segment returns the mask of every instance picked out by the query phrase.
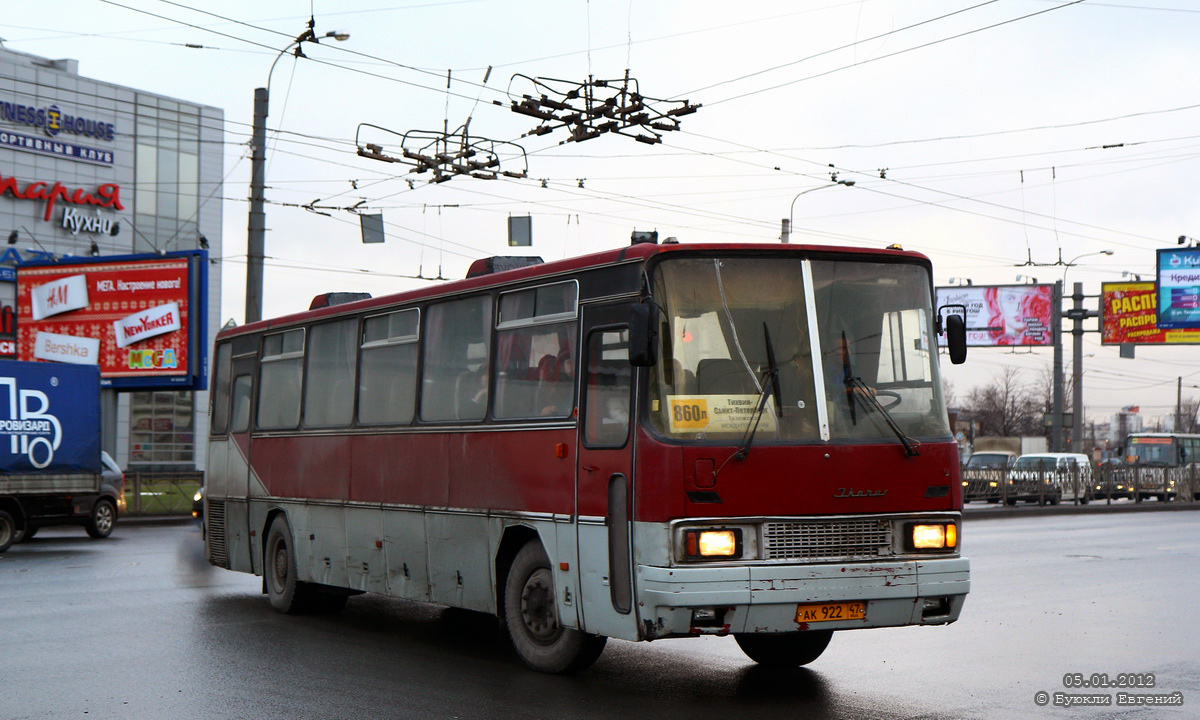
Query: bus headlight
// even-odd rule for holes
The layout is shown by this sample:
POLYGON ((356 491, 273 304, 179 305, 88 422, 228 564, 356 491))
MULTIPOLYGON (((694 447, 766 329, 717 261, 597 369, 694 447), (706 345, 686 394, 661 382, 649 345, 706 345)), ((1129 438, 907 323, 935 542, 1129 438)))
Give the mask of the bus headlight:
POLYGON ((721 559, 740 558, 742 554, 742 532, 740 528, 728 528, 700 529, 687 529, 683 535, 686 559, 721 559))
POLYGON ((948 523, 915 523, 909 526, 910 530, 907 539, 910 550, 932 550, 951 551, 957 548, 958 532, 956 523, 950 522, 948 523))

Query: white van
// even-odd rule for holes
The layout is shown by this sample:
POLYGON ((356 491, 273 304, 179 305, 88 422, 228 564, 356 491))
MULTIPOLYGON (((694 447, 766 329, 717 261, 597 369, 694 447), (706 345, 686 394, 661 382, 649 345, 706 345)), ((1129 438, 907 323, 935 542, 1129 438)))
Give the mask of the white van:
POLYGON ((1008 473, 1006 501, 1013 506, 1018 500, 1054 504, 1064 501, 1078 501, 1081 505, 1089 501, 1089 490, 1093 483, 1093 467, 1088 457, 1080 453, 1035 453, 1019 456, 1008 473))

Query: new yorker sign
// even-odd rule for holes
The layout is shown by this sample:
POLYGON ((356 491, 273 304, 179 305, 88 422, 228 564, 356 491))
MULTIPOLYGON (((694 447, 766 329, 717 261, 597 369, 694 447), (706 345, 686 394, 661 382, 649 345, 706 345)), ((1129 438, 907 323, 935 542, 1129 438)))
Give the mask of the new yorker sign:
POLYGON ((0 145, 22 150, 111 166, 113 162, 113 150, 77 144, 70 140, 83 138, 112 143, 115 138, 115 124, 97 119, 66 113, 56 105, 38 107, 19 103, 0 101, 0 121, 39 130, 47 137, 41 137, 13 131, 0 130, 0 145))

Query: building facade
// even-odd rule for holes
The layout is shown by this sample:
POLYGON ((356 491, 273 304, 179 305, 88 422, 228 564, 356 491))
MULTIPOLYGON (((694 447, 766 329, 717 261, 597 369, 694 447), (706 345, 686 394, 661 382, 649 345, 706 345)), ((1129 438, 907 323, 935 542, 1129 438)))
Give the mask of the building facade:
MULTIPOLYGON (((0 236, 6 239, 0 258, 0 357, 15 357, 15 267, 18 262, 68 256, 111 256, 208 248, 211 258, 221 257, 224 118, 222 110, 81 76, 76 60, 53 60, 0 48, 0 236)), ((207 391, 143 390, 106 391, 109 409, 105 419, 103 445, 126 471, 187 471, 204 469, 207 391)), ((210 344, 220 321, 221 264, 215 261, 208 268, 206 345, 210 344)))

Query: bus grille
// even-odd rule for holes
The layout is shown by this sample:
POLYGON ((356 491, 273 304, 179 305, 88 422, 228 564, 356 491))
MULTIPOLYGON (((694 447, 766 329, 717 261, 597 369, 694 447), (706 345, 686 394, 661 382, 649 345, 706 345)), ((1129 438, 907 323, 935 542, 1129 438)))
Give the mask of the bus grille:
POLYGON ((229 568, 225 522, 225 501, 215 501, 210 498, 207 502, 205 523, 207 527, 206 533, 210 564, 218 567, 229 568))
POLYGON ((892 522, 887 519, 837 519, 776 522, 768 522, 763 525, 763 542, 764 558, 770 560, 827 560, 868 559, 892 554, 892 522))

